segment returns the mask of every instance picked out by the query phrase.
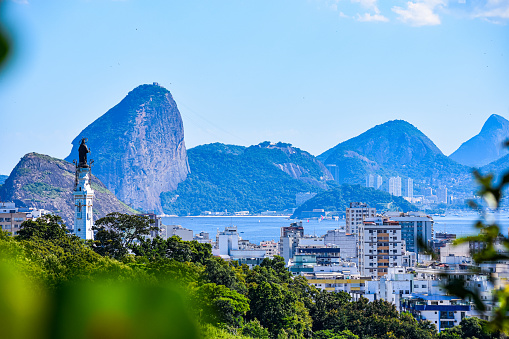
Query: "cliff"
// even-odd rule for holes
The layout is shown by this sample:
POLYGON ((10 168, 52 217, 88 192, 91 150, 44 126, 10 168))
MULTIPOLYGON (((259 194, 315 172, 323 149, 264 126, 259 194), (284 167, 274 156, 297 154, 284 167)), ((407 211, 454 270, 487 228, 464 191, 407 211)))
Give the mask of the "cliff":
MULTIPOLYGON (((73 226, 74 220, 74 204, 72 193, 74 186, 74 165, 63 160, 36 153, 29 153, 23 157, 0 188, 0 201, 14 201, 17 206, 47 209, 61 216, 68 226, 73 226)), ((95 220, 112 212, 131 213, 136 212, 117 199, 96 177, 92 175, 91 184, 95 192, 95 197, 93 211, 95 220)))
POLYGON ((509 152, 503 144, 509 137, 509 121, 498 115, 492 114, 487 120, 481 129, 480 133, 465 142, 453 153, 449 157, 455 161, 464 165, 475 167, 482 167, 501 158, 509 152))
POLYGON ((168 90, 154 83, 153 85, 142 85, 134 89, 118 104, 83 130, 72 142, 73 148, 66 160, 71 161, 78 158, 78 148, 82 137, 88 138, 88 145, 91 151, 88 158, 95 160, 94 173, 116 197, 136 208, 146 211, 162 212, 160 197, 162 192, 175 190, 180 182, 186 179, 189 171, 182 119, 176 104, 168 90))

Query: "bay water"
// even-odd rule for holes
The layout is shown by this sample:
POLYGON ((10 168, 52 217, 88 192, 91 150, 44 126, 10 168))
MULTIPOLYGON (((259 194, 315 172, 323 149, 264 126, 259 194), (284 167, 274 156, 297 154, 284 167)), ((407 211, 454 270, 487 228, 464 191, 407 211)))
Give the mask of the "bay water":
MULTIPOLYGON (((299 220, 291 220, 287 217, 247 216, 227 216, 221 217, 217 216, 195 216, 193 217, 163 217, 161 222, 165 225, 180 225, 185 228, 193 230, 194 234, 204 231, 209 233, 210 238, 214 239, 218 230, 221 231, 228 226, 236 226, 239 233, 242 238, 248 240, 252 243, 259 244, 260 241, 269 240, 279 241, 281 227, 290 225, 291 223, 299 220)), ((478 230, 474 226, 475 222, 479 219, 479 215, 474 212, 463 212, 441 216, 433 216, 434 222, 434 231, 452 233, 458 236, 463 236, 477 234, 478 230)), ((338 220, 302 220, 305 234, 311 235, 322 236, 329 230, 345 227, 345 219, 338 220)), ((498 223, 501 229, 501 233, 507 236, 507 232, 509 227, 509 212, 490 214, 490 218, 498 223)))

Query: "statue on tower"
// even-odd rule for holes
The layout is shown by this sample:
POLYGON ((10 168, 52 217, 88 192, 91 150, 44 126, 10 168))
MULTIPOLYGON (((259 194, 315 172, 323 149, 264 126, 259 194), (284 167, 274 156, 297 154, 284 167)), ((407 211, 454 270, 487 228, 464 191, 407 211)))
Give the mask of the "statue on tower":
POLYGON ((82 138, 81 143, 78 150, 79 154, 79 160, 78 167, 89 167, 87 160, 87 154, 91 152, 89 148, 87 147, 86 143, 88 139, 86 138, 82 138))

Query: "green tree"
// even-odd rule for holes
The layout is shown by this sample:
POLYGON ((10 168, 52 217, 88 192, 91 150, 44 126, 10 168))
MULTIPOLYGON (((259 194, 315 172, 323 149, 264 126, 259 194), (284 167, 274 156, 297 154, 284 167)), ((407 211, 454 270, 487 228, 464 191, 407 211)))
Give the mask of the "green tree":
POLYGON ((234 268, 227 262, 220 258, 213 257, 206 260, 205 264, 205 268, 203 272, 202 279, 206 282, 214 283, 218 285, 222 285, 228 288, 237 290, 240 293, 244 294, 246 291, 244 284, 239 281, 238 274, 234 268))
POLYGON ((308 314, 307 310, 302 303, 298 301, 296 295, 283 285, 263 281, 259 284, 253 282, 249 288, 248 295, 249 296, 251 309, 248 315, 249 320, 258 319, 263 327, 267 328, 273 336, 277 336, 283 329, 286 333, 291 332, 297 337, 301 336, 305 333, 310 333, 311 327, 311 319, 308 314))
POLYGON ((92 228, 96 233, 92 248, 99 254, 113 257, 119 259, 126 255, 133 242, 142 240, 152 231, 156 231, 157 227, 150 226, 151 221, 148 217, 144 216, 124 214, 117 212, 109 214, 105 217, 98 219, 92 228))
POLYGON ((212 257, 212 248, 210 244, 203 244, 196 241, 183 241, 179 236, 173 236, 165 240, 159 236, 152 239, 140 239, 138 244, 132 244, 130 247, 133 252, 139 256, 145 256, 150 260, 154 260, 158 258, 166 257, 178 261, 183 262, 188 261, 196 263, 205 264, 206 260, 212 257))
POLYGON ((201 315, 204 320, 217 324, 222 324, 220 323, 239 327, 243 321, 243 317, 249 309, 249 300, 244 296, 233 290, 221 285, 217 285, 213 283, 208 283, 199 287, 196 293, 196 303, 201 306, 201 315))
POLYGON ((56 215, 48 214, 34 220, 26 220, 20 225, 20 229, 16 238, 18 240, 27 240, 35 238, 46 240, 53 240, 61 238, 66 236, 69 232, 66 226, 63 222, 61 217, 56 215))
POLYGON ((250 336, 248 337, 259 339, 269 339, 269 331, 261 325, 259 321, 256 319, 248 322, 244 324, 241 331, 243 335, 250 336))
POLYGON ((324 330, 329 322, 331 317, 333 317, 337 314, 336 310, 340 309, 349 302, 351 298, 349 294, 345 292, 330 292, 322 290, 317 293, 315 297, 315 301, 314 305, 310 309, 310 314, 313 320, 313 331, 319 331, 324 330))

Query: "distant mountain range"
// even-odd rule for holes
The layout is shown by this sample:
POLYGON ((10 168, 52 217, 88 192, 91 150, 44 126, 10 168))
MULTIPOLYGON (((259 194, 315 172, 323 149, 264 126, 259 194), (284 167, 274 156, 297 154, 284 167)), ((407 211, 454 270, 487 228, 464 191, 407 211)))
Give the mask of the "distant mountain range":
POLYGON ((151 85, 141 85, 133 90, 118 104, 88 126, 72 141, 73 148, 66 160, 71 162, 78 157, 78 148, 82 138, 88 138, 88 145, 92 152, 88 157, 95 160, 94 173, 119 199, 138 209, 161 213, 160 193, 176 189, 178 184, 184 180, 189 172, 182 119, 176 104, 168 90, 155 83, 151 85))
POLYGON ((332 189, 318 194, 297 208, 291 218, 301 218, 304 211, 313 211, 313 209, 323 209, 326 211, 339 211, 343 215, 350 202, 356 202, 361 201, 368 204, 371 207, 375 207, 377 212, 394 211, 400 211, 404 212, 413 211, 417 211, 416 207, 401 197, 396 197, 386 192, 372 188, 368 188, 357 185, 352 185, 344 184, 339 187, 332 188, 332 189))
MULTIPOLYGON (((75 208, 72 193, 74 186, 74 165, 63 160, 36 153, 29 153, 23 157, 13 170, 8 178, 0 188, 0 201, 14 201, 18 207, 33 207, 49 210, 61 216, 68 226, 72 226, 74 222, 74 212, 75 208)), ((95 196, 93 210, 95 219, 102 217, 111 212, 134 213, 135 211, 117 199, 96 177, 92 175, 91 182, 92 188, 95 192, 95 196)))
MULTIPOLYGON (((375 193, 355 186, 339 186, 343 184, 364 186, 366 176, 370 174, 384 176, 383 190, 387 190, 388 177, 395 176, 414 179, 414 194, 422 193, 423 188, 444 185, 455 195, 468 196, 475 190, 470 167, 483 165, 482 171, 502 171, 509 167, 509 154, 499 146, 509 133, 509 121, 494 114, 486 122, 478 135, 467 141, 449 157, 445 156, 431 140, 412 124, 402 120, 388 121, 333 147, 317 157, 288 144, 266 142, 248 147, 215 143, 186 150, 181 115, 169 91, 155 83, 136 87, 119 103, 83 130, 72 142, 73 148, 66 160, 70 162, 78 157, 77 150, 82 137, 88 138, 88 145, 92 152, 88 157, 95 160, 93 172, 104 184, 117 198, 139 210, 184 215, 195 215, 205 211, 249 211, 253 213, 269 210, 288 210, 296 207, 296 193, 320 193, 301 208, 322 204, 341 209, 348 199, 367 202, 375 193), (335 182, 327 168, 333 171, 337 178, 335 182), (355 187, 361 196, 355 195, 350 187, 355 187), (336 202, 326 199, 341 199, 336 202)), ((58 203, 68 207, 67 195, 73 188, 61 179, 73 173, 72 164, 50 157, 44 164, 48 169, 41 173, 35 168, 24 166, 46 156, 32 153, 24 157, 2 187, 0 199, 19 201, 22 205, 57 209, 58 203), (29 172, 35 171, 36 176, 25 176, 29 172)), ((403 202, 376 195, 376 199, 401 209, 406 208, 403 202)), ((124 204, 111 200, 107 206, 124 211, 130 210, 124 204)), ((66 207, 61 210, 66 218, 70 218, 71 212, 66 207)), ((98 215, 111 208, 103 208, 98 215)))
POLYGON ((505 155, 509 153, 507 149, 503 144, 509 137, 509 121, 499 115, 493 114, 488 119, 483 126, 480 133, 465 142, 453 153, 449 157, 453 160, 461 164, 471 167, 480 167, 485 166, 501 158, 505 155))
POLYGON ((391 176, 399 176, 403 178, 412 178, 416 184, 431 185, 442 184, 458 190, 463 190, 465 182, 471 182, 470 169, 466 166, 459 164, 445 156, 431 140, 413 125, 403 120, 394 120, 374 127, 356 137, 340 143, 317 157, 326 165, 335 165, 339 171, 339 183, 364 184, 367 174, 379 175, 384 176, 387 184, 387 178, 391 176))
POLYGON ((279 211, 295 207, 296 194, 302 192, 320 192, 328 189, 327 182, 331 183, 332 177, 325 167, 313 156, 306 152, 285 143, 272 144, 268 142, 248 147, 221 144, 217 143, 199 146, 188 150, 189 163, 191 171, 187 179, 179 185, 177 190, 161 194, 162 202, 165 213, 183 215, 196 215, 204 211, 241 211, 260 212, 268 210, 279 211))

